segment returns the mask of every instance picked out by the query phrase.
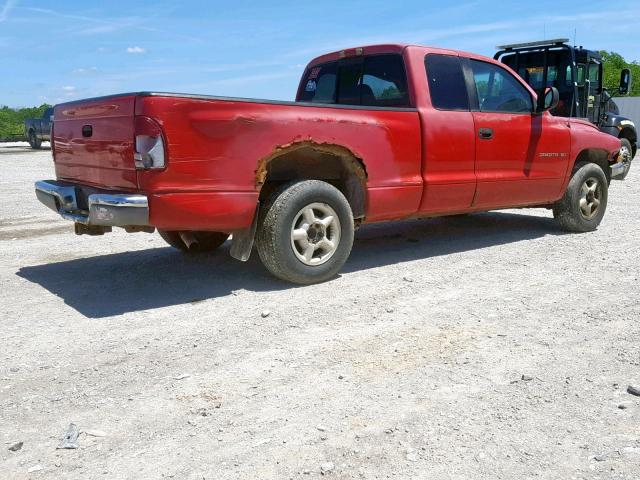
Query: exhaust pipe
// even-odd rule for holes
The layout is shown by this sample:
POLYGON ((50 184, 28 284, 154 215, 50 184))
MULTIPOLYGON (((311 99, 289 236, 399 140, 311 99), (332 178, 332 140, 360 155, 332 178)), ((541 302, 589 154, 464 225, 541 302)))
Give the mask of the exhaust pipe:
POLYGON ((185 245, 189 250, 198 248, 198 243, 199 243, 193 233, 194 232, 186 231, 182 231, 178 234, 185 245))

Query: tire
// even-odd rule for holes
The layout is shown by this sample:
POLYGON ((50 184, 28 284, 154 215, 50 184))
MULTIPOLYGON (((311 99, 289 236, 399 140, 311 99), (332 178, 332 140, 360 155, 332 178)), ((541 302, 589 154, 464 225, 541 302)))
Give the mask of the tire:
POLYGON ((37 136, 34 131, 29 131, 28 141, 32 149, 40 149, 41 147, 41 140, 37 138, 37 136))
POLYGON ((624 173, 620 176, 615 178, 620 180, 624 180, 628 174, 631 166, 631 162, 633 158, 633 149, 630 141, 626 138, 621 138, 621 147, 620 152, 623 156, 623 160, 622 160, 626 167, 624 173))
POLYGON ((256 240, 256 246, 261 260, 266 269, 276 277, 289 282, 304 285, 322 282, 335 277, 346 261, 351 251, 354 235, 354 222, 351 208, 347 200, 339 190, 326 182, 315 180, 305 180, 286 184, 273 192, 261 211, 256 240))
POLYGON ((587 232, 596 230, 605 213, 608 199, 608 181, 606 176, 598 165, 591 163, 582 163, 577 165, 563 197, 553 205, 553 214, 562 229, 572 232, 587 232))
POLYGON ((190 232, 184 232, 193 235, 195 242, 190 247, 183 241, 180 235, 180 232, 174 231, 168 231, 158 230, 158 232, 163 239, 171 246, 179 250, 190 253, 205 252, 210 252, 215 250, 221 246, 228 239, 229 234, 225 233, 200 231, 190 232))

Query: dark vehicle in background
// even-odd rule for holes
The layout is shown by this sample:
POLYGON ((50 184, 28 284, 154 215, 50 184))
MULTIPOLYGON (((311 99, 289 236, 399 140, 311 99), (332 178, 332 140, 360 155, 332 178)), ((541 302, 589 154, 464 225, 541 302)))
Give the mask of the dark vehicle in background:
POLYGON ((54 108, 47 108, 44 112, 41 118, 31 119, 26 119, 24 123, 24 133, 32 149, 40 149, 43 141, 49 141, 51 136, 51 128, 54 108))
MULTIPOLYGON (((603 74, 602 57, 598 52, 568 45, 569 39, 555 39, 533 42, 498 46, 499 51, 494 55, 494 59, 498 60, 512 68, 537 92, 554 86, 559 92, 560 98, 558 105, 551 113, 556 116, 586 118, 604 132, 621 139, 621 154, 626 165, 626 172, 619 178, 624 178, 628 173, 631 161, 636 154, 638 138, 636 127, 630 119, 620 116, 618 108, 610 94, 602 84, 603 74)), ((631 75, 629 69, 622 69, 620 83, 617 94, 625 95, 630 91, 631 75)))

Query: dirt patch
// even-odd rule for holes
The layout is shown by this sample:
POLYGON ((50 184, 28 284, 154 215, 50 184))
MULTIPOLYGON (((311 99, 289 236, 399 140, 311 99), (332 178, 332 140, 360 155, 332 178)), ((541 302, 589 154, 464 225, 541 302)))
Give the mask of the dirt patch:
POLYGON ((37 217, 27 217, 21 218, 12 219, 9 221, 4 219, 0 220, 0 228, 23 225, 40 224, 42 223, 42 220, 37 217))
POLYGON ((31 238, 64 233, 73 234, 73 227, 72 223, 67 225, 59 225, 43 228, 16 229, 8 230, 4 229, 0 230, 0 241, 9 240, 22 240, 31 238))

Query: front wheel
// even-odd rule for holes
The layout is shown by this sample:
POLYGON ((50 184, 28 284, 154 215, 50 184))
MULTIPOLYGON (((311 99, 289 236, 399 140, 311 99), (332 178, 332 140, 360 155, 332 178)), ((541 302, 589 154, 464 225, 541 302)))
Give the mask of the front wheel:
POLYGON ((201 231, 194 231, 182 232, 157 230, 161 237, 171 246, 179 250, 192 253, 199 252, 207 252, 212 251, 220 247, 228 238, 230 234, 226 233, 201 231))
POLYGON ((326 182, 315 180, 307 180, 287 184, 274 192, 265 205, 261 215, 256 241, 256 246, 262 262, 269 272, 280 279, 299 284, 311 284, 325 281, 335 276, 347 260, 352 247, 354 235, 354 224, 353 215, 348 201, 338 189, 326 182))
POLYGON ((624 180, 628 174, 631 166, 631 162, 633 158, 633 149, 630 141, 625 138, 621 138, 621 146, 619 154, 623 163, 625 167, 624 173, 616 179, 624 180))
POLYGON ((586 232, 596 230, 605 213, 608 197, 608 181, 603 171, 598 165, 591 163, 579 165, 575 170, 563 197, 553 205, 553 215, 563 229, 573 232, 586 232))

